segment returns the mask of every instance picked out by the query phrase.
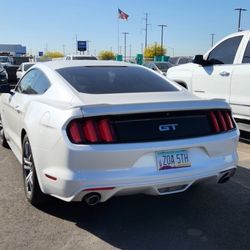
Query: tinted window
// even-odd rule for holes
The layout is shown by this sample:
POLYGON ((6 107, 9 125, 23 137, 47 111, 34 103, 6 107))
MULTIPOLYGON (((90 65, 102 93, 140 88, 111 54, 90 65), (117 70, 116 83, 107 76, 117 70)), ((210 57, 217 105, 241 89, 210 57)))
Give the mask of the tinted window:
POLYGON ((180 64, 184 64, 189 62, 189 58, 180 58, 179 63, 180 64))
POLYGON ((145 92, 177 91, 178 89, 172 85, 165 79, 153 73, 142 67, 138 67, 104 66, 92 66, 90 67, 71 67, 58 69, 59 74, 67 80, 77 91, 85 93, 94 94, 101 94, 122 93, 145 92))
POLYGON ((161 71, 166 72, 170 66, 170 64, 166 63, 155 63, 156 65, 161 71))
POLYGON ((72 60, 97 60, 97 58, 92 56, 88 56, 90 57, 86 56, 82 57, 83 56, 74 56, 73 55, 72 60))
POLYGON ((33 84, 38 77, 36 70, 31 70, 33 71, 28 72, 22 79, 19 83, 17 87, 16 91, 25 94, 36 94, 36 93, 33 88, 33 84))
POLYGON ((17 87, 16 91, 25 94, 41 94, 45 93, 48 88, 50 87, 50 83, 45 75, 39 70, 35 69, 30 71, 22 78, 17 87))
POLYGON ((213 64, 233 64, 234 59, 239 45, 242 39, 242 36, 238 36, 236 37, 230 38, 224 41, 214 48, 210 53, 207 60, 213 64))
POLYGON ((177 64, 179 57, 170 57, 169 60, 170 63, 173 64, 177 64))
POLYGON ((1 56, 0 58, 0 62, 4 63, 9 62, 8 57, 1 56))
POLYGON ((41 94, 45 93, 50 86, 50 83, 46 76, 43 74, 45 73, 39 72, 39 75, 35 82, 33 84, 33 88, 36 93, 37 94, 41 94))
POLYGON ((34 65, 35 64, 24 64, 24 71, 27 71, 30 67, 34 65))
POLYGON ((245 51, 242 63, 250 63, 250 41, 249 41, 245 51))

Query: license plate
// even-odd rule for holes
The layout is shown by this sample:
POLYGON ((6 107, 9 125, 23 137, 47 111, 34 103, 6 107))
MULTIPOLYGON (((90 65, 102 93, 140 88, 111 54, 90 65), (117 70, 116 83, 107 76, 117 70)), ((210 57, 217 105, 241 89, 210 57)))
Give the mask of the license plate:
POLYGON ((177 151, 170 151, 156 152, 156 156, 157 166, 158 170, 161 170, 179 168, 189 167, 191 166, 191 162, 189 152, 186 150, 179 150, 177 151))

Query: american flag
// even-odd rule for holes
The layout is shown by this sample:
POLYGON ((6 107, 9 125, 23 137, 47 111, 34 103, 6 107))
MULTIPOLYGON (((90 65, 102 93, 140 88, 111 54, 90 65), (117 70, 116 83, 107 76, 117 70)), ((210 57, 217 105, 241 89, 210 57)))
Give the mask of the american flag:
POLYGON ((127 20, 129 16, 129 15, 122 11, 123 10, 118 9, 118 18, 120 19, 127 20))

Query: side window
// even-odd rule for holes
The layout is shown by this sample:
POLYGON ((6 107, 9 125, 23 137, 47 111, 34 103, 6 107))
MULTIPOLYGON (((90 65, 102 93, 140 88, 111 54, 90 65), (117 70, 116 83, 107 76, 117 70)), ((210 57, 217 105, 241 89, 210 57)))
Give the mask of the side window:
POLYGON ((242 63, 250 63, 250 41, 249 41, 244 54, 243 58, 242 63))
POLYGON ((180 58, 179 63, 179 64, 183 64, 188 63, 188 58, 180 58))
POLYGON ((33 69, 26 74, 19 83, 16 89, 17 92, 25 94, 41 94, 45 93, 48 88, 50 87, 50 83, 46 76, 41 71, 37 69, 33 69))
POLYGON ((17 92, 25 94, 36 94, 35 90, 33 88, 33 84, 37 78, 38 77, 37 70, 33 70, 29 72, 22 78, 22 79, 19 83, 16 89, 17 92))
POLYGON ((238 48, 243 36, 237 36, 228 39, 224 41, 215 47, 210 53, 208 57, 208 61, 213 64, 233 64, 234 59, 238 48))
POLYGON ((34 83, 33 88, 36 93, 37 94, 41 94, 45 93, 50 86, 50 83, 46 76, 45 76, 43 72, 39 72, 39 76, 38 77, 34 83))

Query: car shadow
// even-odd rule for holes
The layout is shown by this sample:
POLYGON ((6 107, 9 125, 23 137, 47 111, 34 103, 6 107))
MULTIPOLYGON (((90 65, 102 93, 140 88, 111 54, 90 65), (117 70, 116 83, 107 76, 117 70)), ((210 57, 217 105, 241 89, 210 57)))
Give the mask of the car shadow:
POLYGON ((246 144, 250 144, 250 132, 245 131, 241 130, 240 131, 240 142, 244 142, 246 144))
POLYGON ((78 227, 85 230, 106 242, 114 247, 122 249, 231 249, 249 249, 250 239, 250 181, 250 170, 243 167, 239 166, 235 176, 228 182, 224 184, 215 184, 209 180, 205 183, 195 185, 185 192, 166 196, 147 196, 141 195, 117 197, 111 199, 105 203, 101 203, 95 206, 91 207, 81 203, 67 203, 54 199, 50 203, 38 208, 51 215, 74 223, 78 227))

